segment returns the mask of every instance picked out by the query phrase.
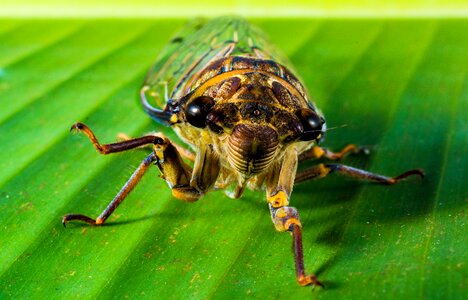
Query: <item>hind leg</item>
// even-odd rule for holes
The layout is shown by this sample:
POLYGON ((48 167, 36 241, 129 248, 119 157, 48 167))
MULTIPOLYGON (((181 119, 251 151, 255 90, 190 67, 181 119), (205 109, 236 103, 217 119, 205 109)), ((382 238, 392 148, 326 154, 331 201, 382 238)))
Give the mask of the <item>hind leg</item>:
POLYGON ((373 173, 367 171, 344 165, 340 164, 320 164, 315 166, 308 169, 302 171, 297 174, 295 180, 295 184, 308 180, 313 179, 326 177, 329 173, 337 173, 345 176, 363 180, 376 182, 381 184, 392 185, 397 183, 402 180, 414 175, 420 176, 422 179, 424 176, 424 172, 420 169, 415 169, 407 171, 397 176, 393 177, 389 177, 373 173))

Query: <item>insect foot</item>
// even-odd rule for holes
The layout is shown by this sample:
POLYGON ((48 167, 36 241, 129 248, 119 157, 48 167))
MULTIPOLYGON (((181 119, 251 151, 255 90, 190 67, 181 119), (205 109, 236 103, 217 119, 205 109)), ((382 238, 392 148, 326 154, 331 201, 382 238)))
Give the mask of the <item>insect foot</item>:
POLYGON ((108 145, 101 145, 93 132, 89 127, 84 124, 80 122, 76 122, 78 123, 73 124, 70 129, 70 132, 76 133, 83 132, 89 139, 97 151, 101 153, 102 154, 106 154, 110 153, 110 150, 108 145))
POLYGON ((301 276, 297 278, 298 282, 301 286, 313 285, 314 286, 319 286, 323 288, 325 286, 313 275, 307 275, 305 276, 301 276))
POLYGON ((424 170, 420 169, 414 169, 405 172, 393 178, 393 182, 389 184, 393 184, 398 182, 406 178, 414 175, 418 176, 422 179, 424 179, 425 175, 425 174, 424 170))
POLYGON ((78 123, 73 124, 70 129, 70 132, 74 132, 76 133, 80 132, 86 128, 88 127, 84 124, 80 122, 76 122, 78 123))
POLYGON ((63 226, 66 227, 66 224, 71 220, 78 220, 83 221, 91 225, 99 225, 103 223, 101 222, 97 222, 93 219, 84 215, 76 214, 69 214, 64 216, 63 215, 62 222, 63 226))

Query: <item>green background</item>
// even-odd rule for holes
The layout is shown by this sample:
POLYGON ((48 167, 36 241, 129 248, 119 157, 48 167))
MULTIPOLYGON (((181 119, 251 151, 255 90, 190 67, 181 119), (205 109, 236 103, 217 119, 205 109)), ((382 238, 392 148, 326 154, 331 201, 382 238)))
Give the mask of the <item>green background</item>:
MULTIPOLYGON (((373 153, 346 158, 346 164, 390 175, 417 167, 425 169, 427 176, 423 181, 414 178, 391 187, 363 183, 336 176, 299 185, 293 191, 292 204, 299 209, 304 227, 304 246, 306 270, 317 273, 326 286, 324 290, 299 287, 295 281, 290 235, 275 232, 262 193, 247 192, 241 200, 230 200, 221 192, 211 193, 193 205, 174 200, 155 167, 151 169, 136 189, 103 227, 96 228, 75 224, 62 228, 61 215, 73 212, 97 216, 147 154, 138 150, 106 157, 98 155, 85 137, 68 133, 69 126, 76 121, 86 122, 103 142, 113 142, 120 131, 136 137, 150 131, 162 130, 175 139, 172 133, 152 122, 142 111, 137 99, 137 92, 147 70, 163 46, 184 23, 186 19, 24 19, 19 12, 0 21, 0 234, 0 299, 35 298, 185 298, 325 298, 397 298, 462 299, 466 292, 467 278, 466 189, 468 121, 466 110, 468 102, 468 20, 461 18, 319 18, 252 19, 291 60, 331 126, 348 125, 329 132, 324 145, 335 150, 351 142, 369 146, 373 153)), ((356 2, 356 7, 372 8, 375 2, 356 2)), ((423 2, 413 1, 406 6, 397 5, 401 10, 423 2)), ((135 8, 148 3, 136 1, 135 8)), ((1 1, 7 8, 13 1, 1 1)), ((61 4, 57 0, 41 4, 61 4)), ((319 2, 310 8, 322 8, 319 2)), ((457 3, 453 1, 440 9, 457 3)))

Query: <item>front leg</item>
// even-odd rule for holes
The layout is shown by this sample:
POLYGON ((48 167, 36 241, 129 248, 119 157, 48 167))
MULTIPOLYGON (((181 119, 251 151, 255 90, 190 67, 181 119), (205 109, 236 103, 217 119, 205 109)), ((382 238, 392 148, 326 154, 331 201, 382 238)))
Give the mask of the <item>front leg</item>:
MULTIPOLYGON (((131 177, 98 218, 94 219, 84 215, 78 214, 69 214, 64 216, 62 220, 64 227, 70 220, 78 220, 86 222, 91 225, 102 225, 121 203, 139 182, 151 164, 155 163, 161 171, 161 176, 168 184, 172 191, 173 196, 182 200, 192 202, 198 200, 203 194, 211 189, 217 178, 219 171, 219 163, 217 158, 213 158, 212 148, 208 145, 202 147, 197 156, 194 169, 189 166, 182 160, 181 156, 173 144, 166 137, 151 136, 153 145, 153 151, 140 165, 131 177)), ((142 140, 142 138, 124 142, 123 145, 129 145, 129 142, 135 145, 134 141, 142 140)), ((100 145, 94 137, 93 144, 98 148, 107 145, 100 145)), ((120 147, 118 142, 114 146, 110 148, 113 149, 120 147)), ((88 127, 87 132, 94 136, 88 127)))
POLYGON ((306 275, 305 271, 303 255, 302 234, 302 226, 300 222, 299 214, 296 208, 288 206, 286 206, 275 208, 270 204, 271 217, 276 229, 281 232, 287 231, 291 233, 293 240, 293 249, 297 282, 302 286, 306 286, 311 284, 315 286, 323 286, 314 274, 306 275))
MULTIPOLYGON (((172 141, 171 143, 172 143, 182 157, 189 160, 189 161, 194 162, 195 160, 195 154, 187 148, 183 147, 172 141)), ((118 133, 117 138, 121 141, 128 141, 133 139, 125 133, 118 133)), ((149 136, 160 137, 165 137, 164 133, 158 132, 157 133, 153 133, 149 134, 149 136)), ((145 149, 152 146, 153 145, 144 145, 137 148, 145 149)))
POLYGON ((131 139, 115 143, 107 144, 100 144, 97 138, 91 129, 87 126, 81 122, 77 122, 71 126, 70 131, 78 132, 82 132, 88 137, 95 148, 98 152, 104 155, 108 155, 106 154, 121 152, 137 148, 154 143, 157 136, 151 135, 144 136, 139 138, 131 139))
POLYGON ((281 232, 287 231, 291 233, 293 238, 293 246, 296 276, 298 283, 302 286, 310 285, 323 286, 317 279, 315 275, 306 275, 304 266, 302 236, 302 226, 299 218, 299 214, 295 208, 289 206, 289 198, 294 184, 294 180, 296 173, 298 161, 298 155, 295 148, 290 148, 285 153, 283 161, 273 167, 267 177, 267 199, 271 213, 271 217, 276 229, 281 232))
POLYGON ((215 155, 211 145, 201 144, 196 155, 193 169, 184 162, 176 147, 166 138, 161 138, 162 142, 154 146, 154 152, 158 159, 156 163, 161 172, 161 176, 168 184, 172 191, 173 196, 181 200, 192 202, 197 200, 205 193, 212 189, 216 181, 220 171, 219 158, 215 155))

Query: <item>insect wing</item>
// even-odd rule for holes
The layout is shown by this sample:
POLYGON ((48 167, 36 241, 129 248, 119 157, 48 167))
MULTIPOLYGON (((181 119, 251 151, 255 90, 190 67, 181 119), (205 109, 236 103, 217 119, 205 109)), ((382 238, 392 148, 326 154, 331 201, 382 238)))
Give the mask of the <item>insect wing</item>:
POLYGON ((269 44, 263 33, 240 18, 228 17, 223 17, 208 21, 201 19, 197 19, 188 23, 171 41, 162 51, 158 59, 150 70, 145 81, 145 86, 148 86, 147 95, 154 101, 153 106, 163 109, 170 98, 176 101, 198 86, 194 85, 186 87, 190 79, 208 64, 217 59, 232 55, 271 59, 281 63, 289 65, 279 52, 269 44))

